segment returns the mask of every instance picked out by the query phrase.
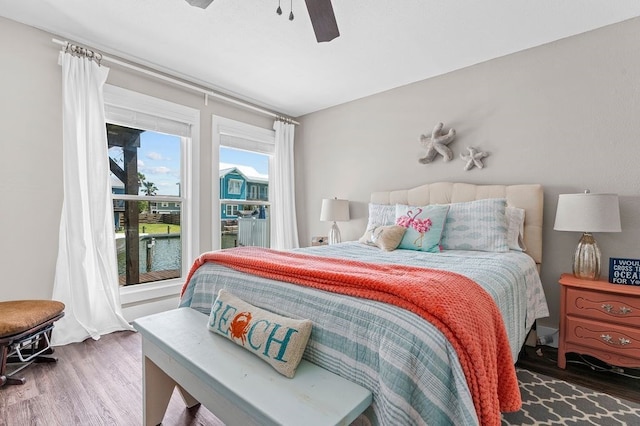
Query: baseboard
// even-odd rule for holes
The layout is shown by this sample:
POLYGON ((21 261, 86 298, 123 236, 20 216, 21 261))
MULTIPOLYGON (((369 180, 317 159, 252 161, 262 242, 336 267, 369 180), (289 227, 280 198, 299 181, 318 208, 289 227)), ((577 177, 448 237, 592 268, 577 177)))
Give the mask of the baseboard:
POLYGON ((178 296, 168 298, 151 300, 132 304, 122 305, 122 310, 123 316, 127 321, 131 322, 138 318, 149 315, 177 308, 179 303, 178 296))

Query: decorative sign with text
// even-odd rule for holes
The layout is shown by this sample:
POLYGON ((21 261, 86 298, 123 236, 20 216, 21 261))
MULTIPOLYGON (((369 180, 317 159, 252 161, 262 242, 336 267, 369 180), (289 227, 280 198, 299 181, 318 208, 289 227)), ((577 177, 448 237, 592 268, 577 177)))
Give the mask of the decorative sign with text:
POLYGON ((619 284, 634 285, 640 286, 640 259, 609 258, 609 283, 619 284))

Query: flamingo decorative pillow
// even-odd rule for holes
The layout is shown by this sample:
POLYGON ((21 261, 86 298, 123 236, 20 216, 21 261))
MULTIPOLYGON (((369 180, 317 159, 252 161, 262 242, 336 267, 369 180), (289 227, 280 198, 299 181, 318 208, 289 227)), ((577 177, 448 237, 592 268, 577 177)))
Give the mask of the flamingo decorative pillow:
POLYGON ((449 207, 448 205, 429 205, 421 207, 408 206, 398 204, 396 207, 396 224, 407 229, 398 247, 402 249, 416 250, 435 253, 440 252, 440 242, 443 229, 449 207))
POLYGON ((312 322, 306 319, 298 320, 284 317, 254 306, 244 301, 221 288, 212 307, 208 323, 208 329, 225 337, 253 353, 268 363, 281 374, 289 378, 293 377, 306 347, 312 328, 312 322))

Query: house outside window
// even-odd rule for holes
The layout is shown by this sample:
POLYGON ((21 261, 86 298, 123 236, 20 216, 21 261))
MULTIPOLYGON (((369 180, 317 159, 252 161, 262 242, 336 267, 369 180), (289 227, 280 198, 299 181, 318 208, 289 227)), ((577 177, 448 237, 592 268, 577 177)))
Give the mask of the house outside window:
POLYGON ((212 211, 221 217, 219 221, 214 221, 213 232, 213 249, 247 245, 270 247, 270 231, 271 225, 269 191, 269 169, 275 150, 275 131, 220 117, 213 116, 213 144, 214 160, 219 162, 218 170, 212 177, 221 183, 213 186, 219 188, 218 199, 213 202, 212 211), (241 179, 245 186, 235 193, 231 192, 230 182, 232 178, 241 179), (229 205, 237 205, 237 217, 230 217, 229 205))

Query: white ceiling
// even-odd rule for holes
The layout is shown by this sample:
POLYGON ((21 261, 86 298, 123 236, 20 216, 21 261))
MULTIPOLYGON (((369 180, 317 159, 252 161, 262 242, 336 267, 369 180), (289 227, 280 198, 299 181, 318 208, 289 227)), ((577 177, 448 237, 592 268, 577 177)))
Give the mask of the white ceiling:
POLYGON ((282 17, 275 13, 279 0, 215 0, 205 11, 180 0, 0 0, 0 15, 50 32, 64 39, 84 44, 110 55, 135 61, 294 117, 546 43, 640 15, 640 0, 332 0, 341 36, 328 43, 317 44, 303 0, 281 0, 282 17), (295 15, 293 22, 287 19, 291 4, 295 15))

